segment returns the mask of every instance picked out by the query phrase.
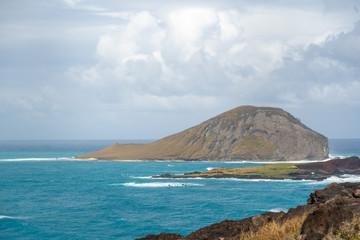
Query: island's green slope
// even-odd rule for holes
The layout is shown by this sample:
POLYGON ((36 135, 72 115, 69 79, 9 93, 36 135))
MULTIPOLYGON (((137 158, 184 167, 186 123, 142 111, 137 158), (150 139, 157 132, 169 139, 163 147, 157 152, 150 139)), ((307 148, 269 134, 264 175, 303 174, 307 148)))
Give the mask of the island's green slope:
POLYGON ((96 152, 79 156, 79 158, 114 159, 119 160, 152 160, 156 159, 165 160, 277 160, 316 159, 323 159, 327 157, 328 153, 328 145, 327 138, 313 131, 304 125, 290 114, 281 109, 277 108, 245 106, 241 106, 210 119, 196 126, 149 144, 115 144, 103 150, 96 152))
POLYGON ((290 174, 298 171, 297 165, 292 163, 280 163, 278 164, 273 164, 254 166, 250 167, 232 168, 218 168, 203 172, 196 172, 183 175, 173 175, 174 178, 183 178, 184 176, 187 178, 203 177, 208 178, 219 178, 219 177, 223 178, 227 177, 246 178, 250 178, 273 179, 282 179, 289 178, 290 174))

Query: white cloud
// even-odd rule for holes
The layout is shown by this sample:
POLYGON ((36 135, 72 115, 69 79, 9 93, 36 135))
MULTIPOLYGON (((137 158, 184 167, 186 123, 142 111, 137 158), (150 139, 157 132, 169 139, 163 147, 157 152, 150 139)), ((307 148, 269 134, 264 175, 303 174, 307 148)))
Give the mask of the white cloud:
POLYGON ((84 1, 82 0, 63 0, 65 3, 71 6, 74 6, 84 1))
POLYGON ((217 13, 219 20, 219 24, 221 31, 221 40, 224 41, 230 41, 237 38, 243 33, 242 22, 241 16, 239 12, 233 9, 234 10, 222 11, 221 11, 217 13))
MULTIPOLYGON (((4 67, 0 68, 1 89, 0 100, 1 112, 20 112, 33 116, 57 118, 61 114, 67 115, 68 126, 73 122, 80 122, 97 115, 96 120, 101 124, 104 117, 110 119, 107 124, 125 121, 122 116, 125 112, 133 121, 144 112, 154 112, 177 116, 179 125, 186 121, 184 116, 191 111, 199 114, 197 119, 205 120, 200 111, 218 113, 241 104, 270 105, 294 109, 306 109, 310 106, 334 108, 347 105, 358 110, 359 106, 360 44, 360 23, 352 25, 359 15, 353 8, 358 5, 356 1, 348 0, 338 3, 334 1, 255 1, 211 1, 204 4, 198 1, 179 1, 170 3, 165 1, 135 1, 127 2, 83 0, 67 0, 32 6, 26 1, 20 0, 26 7, 18 8, 19 3, 14 1, 2 2, 4 19, 1 24, 0 59, 4 67)), ((159 113, 159 125, 165 124, 161 118, 159 113)))
POLYGON ((341 83, 330 83, 328 84, 315 86, 311 88, 309 92, 310 98, 314 101, 319 101, 325 103, 325 105, 343 104, 347 105, 360 106, 360 98, 359 94, 360 90, 360 81, 354 81, 346 82, 341 83))
MULTIPOLYGON (((198 99, 217 99, 219 104, 231 101, 246 102, 254 102, 271 101, 276 104, 280 102, 302 103, 308 97, 317 101, 325 101, 326 97, 311 97, 317 93, 321 96, 330 91, 325 89, 329 83, 324 78, 324 73, 335 71, 349 73, 349 67, 340 59, 329 56, 345 38, 349 45, 357 47, 357 35, 351 36, 347 32, 338 34, 339 28, 333 19, 327 23, 321 22, 321 16, 315 11, 310 11, 282 8, 271 9, 259 8, 239 11, 235 9, 219 10, 208 8, 189 8, 170 11, 166 17, 160 17, 148 11, 143 11, 132 14, 125 23, 119 26, 116 33, 101 36, 98 42, 96 52, 98 64, 91 68, 73 68, 72 72, 79 80, 93 84, 107 94, 100 96, 101 101, 109 102, 113 101, 143 108, 154 104, 160 108, 173 109, 182 104, 188 103, 190 108, 195 104, 201 105, 210 101, 199 101, 198 99), (196 100, 188 102, 189 96, 196 100)), ((346 57, 358 58, 350 53, 346 57)))
POLYGON ((216 13, 213 9, 199 8, 192 8, 188 9, 184 9, 176 11, 170 12, 169 17, 168 30, 172 43, 181 51, 177 52, 182 56, 184 61, 188 60, 194 52, 204 47, 204 38, 206 42, 206 40, 214 34, 215 35, 217 31, 212 28, 216 27, 218 20, 216 13), (208 30, 210 32, 205 32, 208 30))

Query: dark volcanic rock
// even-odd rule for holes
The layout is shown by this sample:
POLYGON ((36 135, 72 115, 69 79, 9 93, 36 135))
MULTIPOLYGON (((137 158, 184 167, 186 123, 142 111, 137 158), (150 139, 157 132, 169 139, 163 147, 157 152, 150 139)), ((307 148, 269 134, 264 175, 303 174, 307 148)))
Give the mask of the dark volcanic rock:
POLYGON ((234 239, 243 232, 246 232, 250 230, 257 230, 258 228, 271 221, 275 221, 284 216, 285 214, 284 212, 276 213, 268 212, 263 214, 257 215, 253 217, 242 219, 244 220, 226 220, 200 229, 192 233, 185 237, 186 240, 199 240, 220 239, 234 239))
POLYGON ((356 170, 360 169, 360 161, 359 157, 355 156, 343 159, 334 159, 329 161, 323 162, 319 162, 303 164, 296 166, 300 169, 302 169, 312 171, 323 171, 329 173, 334 173, 336 170, 338 174, 339 173, 343 172, 341 171, 346 171, 348 172, 352 170, 356 170))
POLYGON ((150 234, 143 238, 135 239, 138 240, 181 240, 185 238, 179 234, 175 233, 161 233, 157 235, 150 234))
POLYGON ((323 203, 331 199, 336 197, 336 195, 340 195, 341 197, 345 197, 349 198, 353 197, 354 193, 359 189, 360 189, 360 183, 354 182, 355 183, 346 182, 348 183, 336 184, 338 183, 333 183, 321 190, 315 190, 315 192, 310 194, 310 198, 307 200, 308 204, 323 203))
POLYGON ((354 213, 352 209, 346 204, 344 200, 340 195, 336 195, 336 197, 325 202, 326 203, 321 203, 312 210, 308 215, 304 222, 301 230, 301 234, 305 236, 313 235, 325 237, 329 231, 337 232, 340 225, 346 221, 350 221, 354 218, 354 213))
POLYGON ((215 160, 219 161, 234 160, 285 160, 318 159, 324 159, 328 157, 328 141, 326 137, 310 129, 289 113, 279 108, 246 106, 241 106, 212 118, 196 126, 149 144, 115 144, 105 149, 92 153, 83 155, 77 157, 82 158, 115 159, 120 160, 154 160, 158 159, 173 160, 215 160))

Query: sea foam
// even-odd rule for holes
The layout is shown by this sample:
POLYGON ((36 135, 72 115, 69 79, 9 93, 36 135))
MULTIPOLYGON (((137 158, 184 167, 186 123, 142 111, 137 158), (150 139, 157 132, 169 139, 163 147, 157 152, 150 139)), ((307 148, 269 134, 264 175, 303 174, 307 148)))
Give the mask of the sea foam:
POLYGON ((281 208, 272 208, 274 209, 270 209, 269 212, 275 212, 273 213, 281 212, 285 212, 288 210, 281 208))
POLYGON ((337 183, 346 182, 358 182, 360 181, 360 177, 359 175, 355 175, 345 174, 338 177, 336 176, 332 176, 324 180, 324 182, 330 182, 328 183, 335 182, 339 182, 337 183))
POLYGON ((349 182, 360 182, 360 177, 359 175, 355 175, 346 174, 339 176, 332 176, 325 179, 321 181, 312 181, 308 184, 315 185, 320 184, 320 185, 333 183, 334 182, 338 183, 349 182))
POLYGON ((138 179, 150 179, 153 177, 151 176, 131 176, 131 178, 138 179))
POLYGON ((158 182, 146 183, 142 183, 128 182, 130 183, 119 184, 121 185, 129 187, 139 187, 148 188, 167 187, 179 187, 196 186, 203 186, 203 184, 186 183, 172 182, 158 182))
POLYGON ((12 216, 0 215, 0 219, 28 219, 28 217, 16 217, 12 216))
POLYGON ((8 162, 12 162, 27 161, 49 161, 66 160, 70 158, 17 158, 15 159, 0 159, 0 161, 8 162))

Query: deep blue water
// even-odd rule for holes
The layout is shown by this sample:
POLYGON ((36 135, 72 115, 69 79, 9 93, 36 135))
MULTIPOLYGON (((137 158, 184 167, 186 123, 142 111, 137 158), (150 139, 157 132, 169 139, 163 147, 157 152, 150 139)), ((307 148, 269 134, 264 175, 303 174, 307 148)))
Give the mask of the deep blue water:
MULTIPOLYGON (((323 182, 301 181, 252 181, 224 179, 190 179, 185 180, 149 179, 149 176, 167 173, 180 173, 204 170, 215 167, 236 167, 256 164, 252 163, 188 162, 104 162, 69 161, 60 159, 98 150, 115 142, 110 140, 99 141, 0 141, 0 203, 0 238, 5 239, 132 239, 145 236, 150 233, 175 232, 186 235, 200 228, 225 219, 240 219, 268 211, 279 211, 305 204, 310 193, 316 189, 323 188, 332 181, 359 180, 356 176, 329 179, 323 182)), ((341 156, 360 155, 360 139, 356 140, 330 140, 331 156, 341 156)))

